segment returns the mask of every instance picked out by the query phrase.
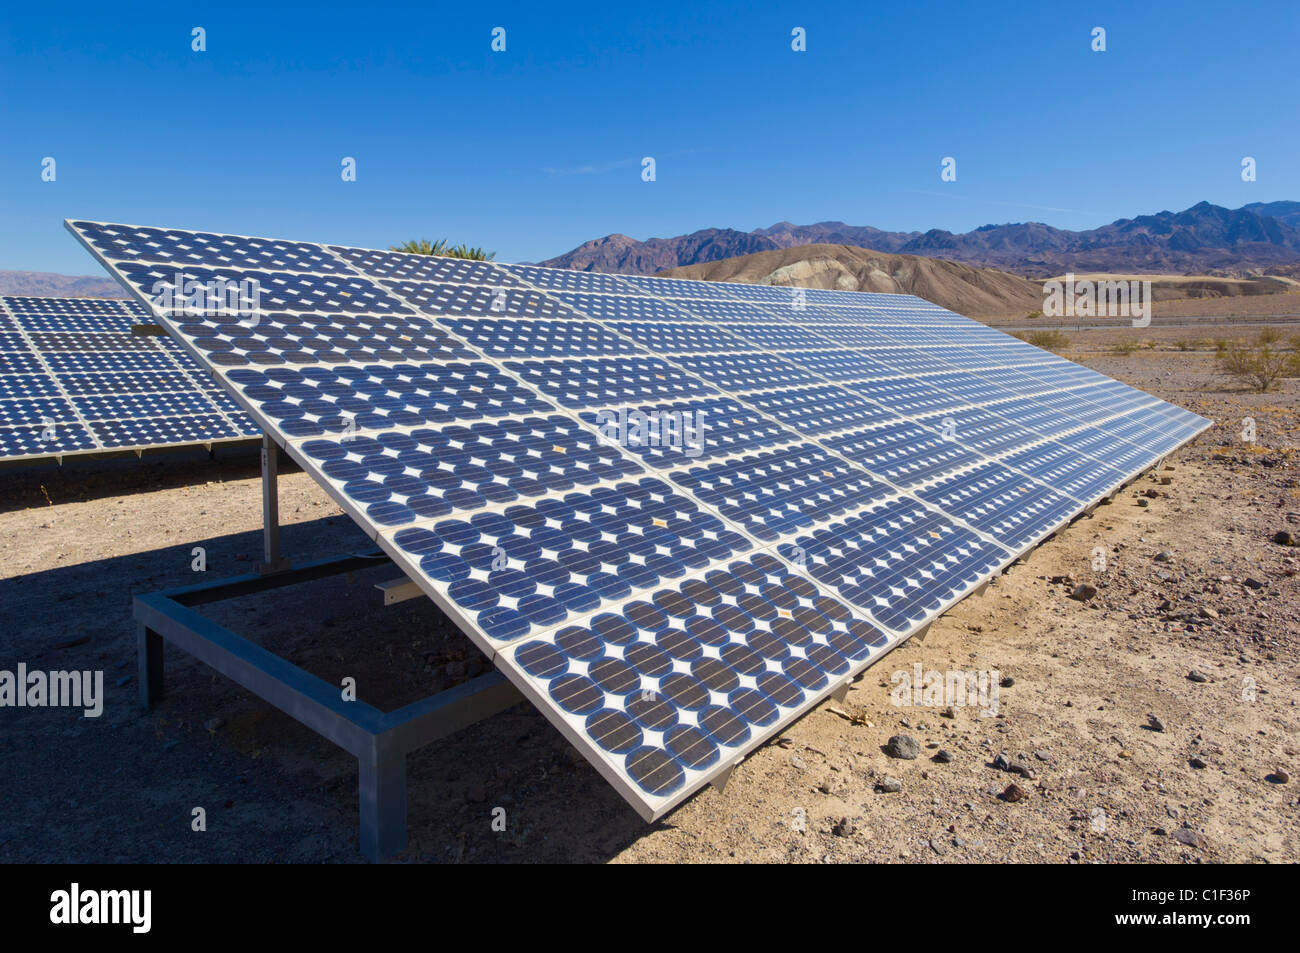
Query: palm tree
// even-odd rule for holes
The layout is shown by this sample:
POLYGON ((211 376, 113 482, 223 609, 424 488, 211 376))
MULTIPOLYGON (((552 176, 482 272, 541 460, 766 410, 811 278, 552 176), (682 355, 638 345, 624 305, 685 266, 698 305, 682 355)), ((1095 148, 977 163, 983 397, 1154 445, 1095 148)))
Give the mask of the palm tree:
POLYGON ((487 252, 480 247, 471 247, 463 243, 452 247, 447 239, 441 239, 431 243, 428 239, 408 240, 397 246, 390 246, 390 250, 413 254, 449 257, 481 261, 491 261, 495 259, 495 252, 487 252))
POLYGON ((390 250, 406 253, 423 255, 440 256, 445 255, 448 247, 448 242, 445 238, 432 243, 424 238, 416 240, 410 240, 396 246, 390 246, 390 250))

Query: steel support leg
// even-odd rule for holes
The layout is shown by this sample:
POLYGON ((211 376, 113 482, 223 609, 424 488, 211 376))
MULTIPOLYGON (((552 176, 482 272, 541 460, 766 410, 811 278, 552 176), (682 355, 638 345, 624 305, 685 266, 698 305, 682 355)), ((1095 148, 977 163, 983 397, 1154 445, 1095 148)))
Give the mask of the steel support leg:
POLYGON ((261 572, 277 572, 289 568, 289 562, 281 559, 280 550, 278 511, 278 463, 279 449, 269 436, 264 434, 262 440, 261 460, 263 501, 264 547, 264 560, 259 568, 261 572))
POLYGON ((141 706, 146 710, 150 709, 153 703, 162 700, 164 693, 163 647, 163 638, 141 623, 137 627, 138 667, 138 695, 141 706))
POLYGON ((380 753, 376 745, 373 750, 358 756, 359 777, 360 840, 362 852, 369 860, 377 862, 404 850, 407 844, 406 765, 405 753, 397 752, 380 753))

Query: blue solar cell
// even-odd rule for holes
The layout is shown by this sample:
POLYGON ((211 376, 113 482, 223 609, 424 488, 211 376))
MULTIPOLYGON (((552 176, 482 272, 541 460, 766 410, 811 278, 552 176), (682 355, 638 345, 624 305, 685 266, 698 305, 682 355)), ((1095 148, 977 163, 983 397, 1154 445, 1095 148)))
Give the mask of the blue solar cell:
POLYGON ((621 608, 510 646, 502 658, 537 697, 550 699, 577 733, 594 741, 600 756, 655 807, 705 782, 709 768, 732 760, 769 727, 811 705, 833 684, 866 665, 874 649, 885 645, 884 635, 769 554, 759 553, 670 585, 621 608))
POLYGON ((228 371, 227 378, 250 401, 288 436, 301 437, 370 429, 389 429, 399 426, 417 427, 435 423, 531 414, 553 408, 489 364, 456 362, 447 364, 395 365, 255 369, 243 368, 228 371))
POLYGON ((765 349, 774 351, 797 350, 825 350, 832 345, 827 339, 803 327, 787 324, 754 324, 737 322, 726 326, 730 333, 753 343, 765 349))
POLYGON ((128 372, 65 374, 60 377, 59 381, 67 395, 147 393, 166 391, 193 391, 196 383, 182 371, 144 371, 134 373, 128 372))
POLYGON ((409 281, 383 280, 382 285, 430 316, 479 316, 499 318, 522 317, 541 319, 576 319, 580 317, 578 313, 543 294, 526 288, 503 285, 497 287, 409 281))
POLYGON ((746 539, 661 480, 645 477, 634 483, 626 482, 475 515, 467 519, 449 519, 398 529, 391 542, 418 562, 422 570, 493 640, 507 643, 627 599, 637 591, 660 585, 752 548, 746 539))
POLYGON ((75 422, 77 418, 74 408, 70 402, 60 397, 46 397, 42 396, 11 400, 0 400, 0 427, 31 425, 46 425, 59 422, 75 422))
POLYGON ((909 499, 897 498, 877 503, 859 513, 777 546, 783 556, 807 568, 808 574, 847 601, 866 610, 883 626, 904 632, 922 623, 949 603, 969 591, 1009 558, 1010 552, 909 499))
POLYGON ((619 276, 588 272, 581 272, 519 264, 504 264, 499 267, 519 279, 539 289, 552 292, 578 292, 627 295, 641 293, 636 287, 622 280, 619 276))
POLYGON ((179 416, 158 416, 110 420, 91 420, 89 425, 103 447, 142 447, 167 444, 189 444, 206 442, 213 439, 231 439, 239 436, 238 432, 220 416, 213 414, 196 414, 179 416))
POLYGON ((507 362, 505 366, 517 374, 526 382, 567 407, 584 408, 596 406, 614 408, 620 405, 714 393, 712 387, 659 359, 651 357, 630 357, 624 358, 507 362))
POLYGON ((970 403, 964 396, 932 387, 927 378, 890 377, 877 379, 862 383, 845 383, 846 388, 854 393, 903 415, 918 416, 940 409, 948 409, 970 403))
POLYGON ((1064 522, 1077 511, 1079 501, 1057 492, 1030 478, 991 461, 949 477, 918 491, 918 496, 942 510, 959 518, 975 529, 996 539, 1010 550, 1017 550, 1035 541, 1064 522))
POLYGON ((842 349, 815 351, 784 351, 779 356, 803 367, 822 378, 836 381, 869 380, 884 376, 899 376, 901 372, 893 366, 875 359, 872 352, 842 349))
POLYGON ((777 388, 819 383, 820 379, 805 369, 782 358, 765 353, 733 354, 723 356, 703 355, 674 355, 674 361, 690 372, 723 390, 739 392, 777 388))
POLYGON ((178 317, 186 306, 174 292, 179 282, 184 289, 191 281, 207 285, 220 281, 223 288, 250 287, 249 305, 255 303, 257 312, 280 311, 301 311, 355 314, 384 314, 409 313, 409 309, 376 283, 368 279, 344 274, 311 274, 187 266, 181 272, 169 266, 144 264, 121 265, 122 275, 144 295, 157 304, 169 290, 173 296, 169 314, 176 312, 178 317))
POLYGON ((826 439, 828 445, 873 473, 898 486, 909 487, 932 480, 958 469, 980 462, 980 455, 957 441, 955 437, 945 438, 942 433, 909 421, 900 420, 826 439))
POLYGON ((80 396, 72 398, 72 403, 80 415, 87 420, 131 418, 157 418, 199 416, 212 409, 212 405, 202 393, 192 390, 179 393, 107 394, 80 396))
POLYGON ((365 505, 377 523, 388 526, 448 515, 455 512, 563 492, 644 472, 641 467, 568 418, 555 415, 402 431, 389 431, 370 436, 312 439, 300 447, 327 478, 341 485, 345 495, 359 490, 367 494, 365 505))
POLYGON ((621 280, 642 291, 659 297, 695 299, 716 299, 727 300, 733 298, 726 286, 719 283, 637 275, 619 275, 621 280))
POLYGON ((963 407, 919 418, 918 422, 944 435, 949 439, 986 455, 992 455, 1028 445, 1041 439, 1041 435, 1027 429, 1010 419, 984 409, 973 407, 963 407))
POLYGON ((48 397, 59 396, 61 392, 53 377, 43 373, 9 374, 0 370, 0 400, 15 398, 48 397))
POLYGON ((683 323, 613 322, 610 326, 618 332, 631 338, 653 351, 663 354, 698 354, 714 352, 753 351, 757 345, 717 328, 701 323, 683 323))
POLYGON ((479 319, 439 319, 456 336, 491 357, 521 357, 526 356, 549 357, 645 353, 643 349, 611 332, 598 323, 587 321, 556 321, 522 320, 496 317, 479 319))
POLYGON ((341 364, 374 361, 467 360, 476 357, 464 344, 428 320, 414 315, 353 315, 275 312, 242 319, 235 315, 212 317, 185 317, 176 321, 177 328, 214 364, 224 366, 299 364, 341 364))
POLYGON ((1001 460, 1008 466, 1030 475, 1086 503, 1091 502, 1107 494, 1125 480, 1125 474, 1096 459, 1072 450, 1061 442, 1054 441, 1034 445, 1006 456, 1001 460))
POLYGON ((609 444, 619 446, 657 468, 670 468, 796 439, 796 435, 776 422, 731 398, 699 398, 675 403, 624 407, 582 412, 581 417, 598 430, 609 444))
POLYGON ((82 424, 74 423, 59 423, 51 426, 39 423, 10 427, 0 426, 0 456, 9 457, 43 456, 96 449, 97 444, 82 424))
POLYGON ((871 403, 842 388, 832 385, 747 394, 745 400, 802 434, 823 434, 882 422, 899 420, 898 415, 879 405, 871 403))
POLYGON ((720 461, 674 474, 673 481, 760 540, 771 541, 886 497, 893 491, 864 472, 815 445, 801 444, 720 461))
POLYGON ((107 258, 120 261, 140 260, 163 263, 174 263, 179 266, 203 265, 221 267, 337 273, 345 271, 345 266, 319 246, 312 244, 179 230, 107 224, 79 221, 74 223, 79 233, 107 258))
POLYGON ((554 292, 551 296, 562 302, 580 315, 604 322, 641 321, 678 324, 695 320, 690 313, 675 304, 649 297, 626 293, 615 295, 578 292, 554 292))

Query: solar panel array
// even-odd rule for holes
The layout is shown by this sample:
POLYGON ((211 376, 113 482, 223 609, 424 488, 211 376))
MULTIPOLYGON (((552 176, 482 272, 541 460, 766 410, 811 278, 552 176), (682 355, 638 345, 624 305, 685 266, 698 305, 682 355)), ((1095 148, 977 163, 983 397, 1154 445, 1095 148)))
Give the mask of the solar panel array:
POLYGON ((261 434, 256 424, 185 350, 170 337, 133 335, 132 327, 154 319, 134 301, 112 299, 0 296, 0 459, 19 460, 245 439, 261 434))
POLYGON ((253 324, 228 314, 172 314, 168 328, 444 610, 648 820, 661 815, 1064 523, 1209 425, 1200 417, 912 296, 887 295, 606 275, 168 229, 73 221, 68 227, 143 301, 178 274, 193 282, 257 280, 262 299, 253 324))

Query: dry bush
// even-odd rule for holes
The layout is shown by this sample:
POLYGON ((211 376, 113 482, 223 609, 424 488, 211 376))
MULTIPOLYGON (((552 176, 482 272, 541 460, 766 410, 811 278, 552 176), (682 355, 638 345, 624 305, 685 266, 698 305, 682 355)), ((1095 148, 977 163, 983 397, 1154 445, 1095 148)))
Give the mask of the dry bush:
POLYGON ((1142 345, 1138 341, 1130 340, 1123 340, 1114 344, 1111 349, 1114 354, 1121 356, 1128 356, 1140 349, 1142 345))
POLYGON ((1069 337, 1058 330, 1027 331, 1017 335, 1023 341, 1041 349, 1058 352, 1063 350, 1069 346, 1069 337))
POLYGON ((1253 343, 1233 342, 1218 352, 1217 359, 1221 370, 1236 381, 1260 393, 1268 391, 1282 378, 1300 376, 1300 351, 1287 351, 1273 346, 1280 336, 1274 331, 1270 329, 1260 333, 1253 343))

